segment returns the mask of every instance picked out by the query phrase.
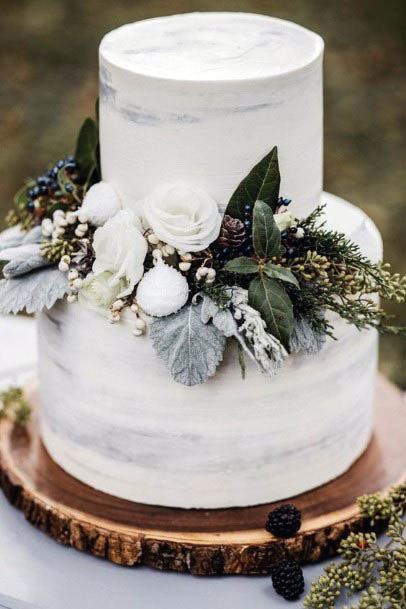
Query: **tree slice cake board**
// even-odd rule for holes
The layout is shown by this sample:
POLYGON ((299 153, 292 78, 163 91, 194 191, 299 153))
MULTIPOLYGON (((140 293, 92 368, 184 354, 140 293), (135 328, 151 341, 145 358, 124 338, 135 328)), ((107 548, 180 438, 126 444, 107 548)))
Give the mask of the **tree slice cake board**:
MULTIPOLYGON (((406 408, 401 393, 380 376, 377 384, 375 430, 369 447, 348 472, 326 485, 290 499, 302 512, 302 528, 294 538, 283 540, 274 537, 263 528, 268 512, 283 502, 244 508, 208 510, 185 510, 134 503, 99 492, 73 478, 52 461, 41 442, 35 417, 26 428, 16 426, 6 419, 0 423, 0 484, 10 503, 22 510, 27 520, 60 543, 127 566, 142 564, 159 569, 187 572, 197 575, 224 574, 268 574, 271 566, 288 553, 302 563, 313 562, 335 554, 340 540, 352 530, 364 529, 368 525, 359 515, 355 502, 357 496, 378 491, 385 491, 392 485, 406 479, 406 408)), ((26 393, 35 405, 35 393, 31 387, 26 393)))

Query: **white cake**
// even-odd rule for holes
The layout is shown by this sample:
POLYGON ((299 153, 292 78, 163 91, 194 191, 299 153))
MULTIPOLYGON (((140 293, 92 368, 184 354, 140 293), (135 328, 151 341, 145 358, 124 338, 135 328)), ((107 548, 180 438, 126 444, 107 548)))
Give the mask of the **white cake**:
MULTIPOLYGON (((73 476, 102 491, 134 501, 186 508, 213 508, 252 505, 287 498, 320 485, 345 472, 366 448, 371 431, 377 352, 376 332, 360 332, 337 319, 332 319, 338 341, 329 340, 318 356, 291 356, 277 377, 267 378, 250 365, 242 381, 235 348, 231 344, 215 376, 202 385, 188 387, 174 383, 146 336, 135 339, 129 330, 130 320, 109 326, 101 313, 61 303, 38 316, 39 331, 42 438, 52 458, 73 476)), ((204 188, 223 209, 237 184, 274 144, 278 146, 282 179, 281 194, 293 199, 292 208, 297 216, 305 216, 321 201, 326 202, 328 224, 349 234, 373 260, 381 258, 381 237, 370 220, 354 206, 322 191, 322 40, 317 35, 291 23, 268 17, 235 13, 200 13, 149 20, 122 27, 105 36, 100 47, 100 130, 103 179, 113 184, 127 206, 139 212, 139 202, 154 186, 177 179, 204 188)))

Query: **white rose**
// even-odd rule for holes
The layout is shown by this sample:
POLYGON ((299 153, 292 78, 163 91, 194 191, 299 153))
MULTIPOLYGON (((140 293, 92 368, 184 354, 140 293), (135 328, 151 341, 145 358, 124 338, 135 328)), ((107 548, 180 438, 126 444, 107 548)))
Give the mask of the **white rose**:
POLYGON ((141 226, 139 220, 131 210, 126 209, 119 211, 116 215, 95 231, 93 245, 95 253, 95 260, 93 264, 93 274, 98 275, 107 271, 112 275, 108 283, 113 287, 120 284, 121 280, 125 281, 124 288, 118 292, 117 298, 130 294, 135 286, 140 280, 144 272, 144 262, 148 247, 147 242, 141 232, 141 226))
POLYGON ((122 279, 117 282, 111 272, 106 271, 97 275, 90 273, 85 279, 78 295, 79 302, 89 308, 95 309, 99 308, 108 309, 118 297, 120 293, 126 288, 126 283, 125 279, 122 279))
POLYGON ((297 220, 291 212, 286 211, 274 215, 275 221, 278 227, 281 232, 286 229, 293 227, 297 225, 297 220))
POLYGON ((77 216, 84 216, 92 224, 99 227, 104 225, 106 221, 115 215, 122 207, 119 197, 111 184, 101 181, 90 188, 85 196, 81 207, 77 212, 77 216))
POLYGON ((203 250, 216 240, 219 234, 222 219, 216 202, 211 196, 201 189, 181 183, 174 183, 158 187, 147 196, 144 202, 144 213, 146 221, 160 240, 182 251, 189 252, 194 252, 203 250))

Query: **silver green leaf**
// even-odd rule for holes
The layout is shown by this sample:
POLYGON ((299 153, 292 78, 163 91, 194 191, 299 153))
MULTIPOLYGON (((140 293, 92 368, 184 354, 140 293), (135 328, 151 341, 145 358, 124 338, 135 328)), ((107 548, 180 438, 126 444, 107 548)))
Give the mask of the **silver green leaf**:
POLYGON ((303 352, 308 355, 313 355, 319 352, 326 342, 326 334, 316 333, 312 327, 305 318, 302 317, 295 319, 293 331, 290 340, 290 349, 292 353, 298 353, 303 352))
POLYGON ((274 336, 288 349, 289 343, 293 328, 294 319, 293 312, 293 306, 287 293, 280 283, 263 275, 252 280, 249 287, 248 296, 249 304, 260 313, 266 323, 267 331, 274 336))
POLYGON ((4 277, 8 279, 24 275, 38 269, 50 266, 52 263, 48 260, 39 254, 25 256, 24 255, 15 257, 4 266, 3 271, 4 277))
POLYGON ((202 308, 202 303, 187 305, 175 314, 160 318, 154 318, 150 331, 153 345, 158 355, 165 362, 175 381, 188 386, 192 386, 202 383, 215 374, 216 369, 223 357, 226 339, 217 327, 213 324, 204 324, 201 318, 202 308))
POLYGON ((57 268, 53 267, 23 275, 25 276, 0 281, 0 314, 17 313, 25 309, 27 313, 31 313, 39 311, 45 308, 51 308, 57 300, 63 298, 69 289, 69 285, 67 275, 62 273, 57 268))
POLYGON ((255 202, 253 216, 253 243, 255 251, 259 258, 267 260, 274 256, 279 256, 281 249, 281 233, 274 219, 273 213, 270 207, 264 201, 259 200, 255 202))
POLYGON ((231 260, 225 265, 224 269, 229 272, 233 273, 242 274, 253 274, 257 273, 259 269, 258 264, 255 260, 243 256, 231 260))
POLYGON ((250 172, 241 182, 233 194, 229 202, 225 213, 235 218, 244 219, 244 207, 247 205, 254 206, 255 202, 259 199, 263 201, 275 211, 279 196, 280 178, 277 147, 274 147, 250 172))
POLYGON ((299 289, 300 287, 298 281, 292 272, 288 269, 268 262, 264 265, 263 270, 266 275, 270 278, 279 280, 293 285, 299 289))
POLYGON ((229 308, 221 309, 208 295, 204 294, 201 307, 201 319, 204 324, 212 322, 225 337, 238 336, 238 326, 229 308))
POLYGON ((22 231, 20 225, 17 225, 0 232, 0 251, 11 248, 16 247, 22 244, 26 235, 26 233, 22 231))

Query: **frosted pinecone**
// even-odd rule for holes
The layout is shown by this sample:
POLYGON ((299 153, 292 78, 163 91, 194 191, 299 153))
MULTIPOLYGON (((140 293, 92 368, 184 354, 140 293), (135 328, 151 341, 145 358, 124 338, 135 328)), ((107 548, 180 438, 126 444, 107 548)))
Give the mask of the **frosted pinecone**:
POLYGON ((244 243, 246 236, 245 228, 244 224, 241 220, 232 217, 228 215, 225 215, 221 226, 220 235, 218 239, 218 244, 222 247, 238 248, 244 243))

